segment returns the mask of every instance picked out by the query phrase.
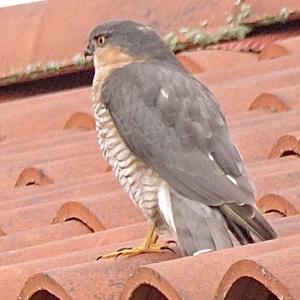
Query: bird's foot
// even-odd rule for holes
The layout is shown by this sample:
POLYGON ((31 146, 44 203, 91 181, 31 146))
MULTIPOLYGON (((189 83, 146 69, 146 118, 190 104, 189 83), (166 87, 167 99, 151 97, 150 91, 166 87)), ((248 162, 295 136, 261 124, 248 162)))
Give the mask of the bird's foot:
POLYGON ((134 247, 122 248, 116 251, 104 255, 97 258, 97 260, 101 259, 114 258, 112 257, 117 258, 120 256, 124 256, 129 257, 138 255, 144 253, 161 253, 167 250, 174 252, 175 252, 170 246, 171 243, 176 243, 173 241, 167 241, 169 242, 161 243, 152 243, 148 245, 144 243, 138 246, 134 247))
POLYGON ((98 257, 97 260, 104 258, 102 259, 110 258, 114 257, 117 258, 120 256, 126 256, 128 257, 138 255, 144 253, 160 253, 165 251, 163 250, 168 250, 173 252, 175 251, 168 246, 173 243, 177 244, 176 243, 175 241, 168 241, 164 243, 157 243, 158 237, 158 236, 155 232, 155 224, 152 224, 147 234, 145 239, 142 244, 136 247, 122 248, 118 250, 108 254, 98 257))

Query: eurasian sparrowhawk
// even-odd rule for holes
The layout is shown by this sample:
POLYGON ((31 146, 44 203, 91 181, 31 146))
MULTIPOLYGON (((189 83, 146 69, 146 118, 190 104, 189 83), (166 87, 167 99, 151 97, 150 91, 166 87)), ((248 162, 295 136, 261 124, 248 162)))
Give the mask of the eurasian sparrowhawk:
POLYGON ((229 234, 229 229, 241 244, 254 243, 253 234, 261 240, 275 239, 276 234, 254 205, 254 190, 239 152, 230 137, 226 121, 214 96, 209 89, 188 72, 156 32, 150 28, 132 21, 120 20, 105 23, 97 27, 91 32, 85 54, 94 56, 95 74, 93 84, 93 101, 97 132, 101 149, 122 186, 152 224, 151 229, 144 243, 138 247, 117 251, 104 257, 138 254, 145 252, 160 252, 164 245, 158 244, 156 232, 168 229, 176 234, 183 255, 192 255, 197 252, 232 247, 232 240, 229 234))

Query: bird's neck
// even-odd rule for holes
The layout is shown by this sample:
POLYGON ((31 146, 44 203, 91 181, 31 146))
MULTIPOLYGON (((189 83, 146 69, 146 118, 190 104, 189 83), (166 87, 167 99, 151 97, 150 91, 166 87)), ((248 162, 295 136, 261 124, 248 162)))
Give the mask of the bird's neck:
POLYGON ((105 81, 113 71, 119 68, 122 68, 128 65, 131 62, 122 62, 124 63, 108 64, 95 66, 95 73, 93 81, 93 103, 94 105, 101 101, 101 96, 102 88, 103 84, 105 81))

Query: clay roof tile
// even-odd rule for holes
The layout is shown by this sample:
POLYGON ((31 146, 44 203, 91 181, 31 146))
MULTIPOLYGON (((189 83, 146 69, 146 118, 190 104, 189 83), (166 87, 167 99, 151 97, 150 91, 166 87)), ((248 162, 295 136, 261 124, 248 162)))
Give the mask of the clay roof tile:
MULTIPOLYGON (((272 2, 250 0, 246 2, 226 0, 201 4, 192 0, 175 4, 171 1, 160 2, 130 1, 123 3, 108 1, 90 1, 88 5, 82 0, 66 1, 52 0, 0 10, 1 55, 5 57, 0 72, 0 292, 2 299, 103 299, 107 298, 138 299, 242 299, 246 292, 249 298, 274 299, 296 299, 300 295, 299 276, 300 221, 299 98, 300 57, 299 52, 299 1, 295 0, 272 2), (147 254, 135 257, 95 261, 98 256, 120 248, 140 244, 148 225, 142 215, 119 185, 106 161, 102 157, 97 144, 91 97, 92 66, 80 56, 90 29, 104 20, 127 16, 145 22, 163 34, 168 33, 184 51, 177 56, 187 68, 208 86, 217 97, 225 113, 232 138, 239 148, 257 189, 256 203, 279 235, 278 239, 245 246, 235 244, 234 248, 181 258, 178 248, 174 246, 175 253, 167 251, 162 254, 147 254), (188 37, 188 33, 204 31, 211 37, 221 33, 231 35, 234 24, 251 31, 246 39, 226 42, 220 41, 204 50, 195 46, 188 37)), ((169 235, 162 235, 161 240, 169 239, 169 235)))
MULTIPOLYGON (((137 293, 142 296, 144 291, 137 291, 140 289, 148 289, 149 284, 167 297, 172 295, 176 295, 175 299, 198 299, 201 297, 204 299, 213 299, 219 284, 227 270, 230 266, 241 259, 264 253, 272 255, 272 250, 280 251, 279 254, 282 253, 281 257, 285 258, 285 252, 282 250, 298 247, 300 241, 299 236, 292 236, 254 245, 249 245, 236 249, 228 249, 221 251, 202 254, 195 257, 191 257, 180 259, 175 261, 159 263, 138 268, 130 278, 126 282, 122 294, 121 299, 132 299, 131 297, 137 293)), ((280 263, 280 258, 276 260, 280 263)))

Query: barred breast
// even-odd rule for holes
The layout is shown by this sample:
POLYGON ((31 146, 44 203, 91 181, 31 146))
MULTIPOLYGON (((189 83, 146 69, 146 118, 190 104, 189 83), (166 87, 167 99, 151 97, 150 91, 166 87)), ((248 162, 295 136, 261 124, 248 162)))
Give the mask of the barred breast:
POLYGON ((108 109, 100 102, 94 102, 94 111, 96 123, 96 127, 100 148, 104 156, 112 167, 114 173, 122 186, 136 205, 140 208, 144 215, 154 223, 159 224, 161 223, 159 210, 158 207, 158 192, 163 180, 150 168, 133 155, 124 142, 118 133, 108 109))

